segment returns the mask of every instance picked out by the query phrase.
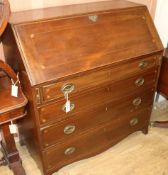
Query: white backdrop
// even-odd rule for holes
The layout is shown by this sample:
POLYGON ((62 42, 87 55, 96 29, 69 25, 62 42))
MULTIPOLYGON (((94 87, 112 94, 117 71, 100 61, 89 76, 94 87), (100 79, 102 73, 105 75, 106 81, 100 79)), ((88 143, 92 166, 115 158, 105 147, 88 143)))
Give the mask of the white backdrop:
MULTIPOLYGON (((35 9, 44 7, 59 6, 61 5, 76 4, 90 2, 100 1, 104 1, 102 0, 9 0, 9 3, 10 1, 12 11, 17 11, 24 10, 35 9)), ((150 2, 154 2, 157 0, 128 0, 130 1, 139 3, 146 4, 151 11, 151 5, 153 5, 154 4, 150 2)))
POLYGON ((168 0, 158 0, 156 11, 155 18, 155 24, 157 28, 159 34, 161 38, 162 42, 165 48, 168 42, 168 0))
POLYGON ((31 9, 35 9, 44 7, 59 6, 61 5, 76 4, 90 2, 101 1, 103 0, 9 0, 11 6, 11 10, 14 11, 27 10, 31 9))

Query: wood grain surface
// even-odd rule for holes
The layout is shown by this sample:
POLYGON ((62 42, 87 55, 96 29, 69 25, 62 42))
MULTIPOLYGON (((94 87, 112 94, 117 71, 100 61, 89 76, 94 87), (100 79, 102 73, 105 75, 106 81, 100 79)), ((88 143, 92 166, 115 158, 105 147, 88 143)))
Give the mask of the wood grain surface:
POLYGON ((14 69, 20 73, 20 79, 22 87, 29 101, 28 106, 28 113, 26 118, 20 122, 19 126, 20 136, 27 146, 32 155, 45 175, 50 175, 61 167, 77 160, 92 156, 103 151, 135 131, 140 130, 147 134, 149 121, 155 92, 159 74, 163 48, 158 35, 148 11, 145 6, 119 0, 119 1, 112 0, 112 1, 67 6, 36 10, 27 12, 19 12, 12 15, 11 20, 2 38, 6 60, 14 69), (71 110, 67 113, 63 110, 67 100, 70 100, 71 110), (65 88, 66 90, 72 88, 70 93, 61 91, 65 88))

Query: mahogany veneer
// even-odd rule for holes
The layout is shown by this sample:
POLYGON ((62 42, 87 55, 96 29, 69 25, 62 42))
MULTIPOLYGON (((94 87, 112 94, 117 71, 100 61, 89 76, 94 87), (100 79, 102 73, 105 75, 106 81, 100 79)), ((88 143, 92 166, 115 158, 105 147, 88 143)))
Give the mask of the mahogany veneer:
POLYGON ((21 121, 19 128, 22 140, 26 143, 32 155, 45 175, 53 173, 63 166, 75 161, 92 156, 105 150, 115 144, 128 135, 138 130, 147 133, 148 127, 161 61, 163 48, 153 23, 146 7, 144 6, 120 0, 114 0, 110 1, 50 8, 16 13, 12 14, 10 22, 3 38, 3 43, 7 62, 15 69, 20 72, 22 86, 26 95, 29 100, 28 109, 28 117, 21 121), (70 101, 70 109, 65 106, 67 93, 70 101))

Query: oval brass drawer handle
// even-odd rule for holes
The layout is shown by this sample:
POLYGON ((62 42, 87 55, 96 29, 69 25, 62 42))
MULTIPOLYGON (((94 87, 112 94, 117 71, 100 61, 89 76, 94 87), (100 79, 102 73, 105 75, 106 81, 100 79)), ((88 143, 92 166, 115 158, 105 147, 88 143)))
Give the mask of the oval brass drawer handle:
POLYGON ((134 125, 138 124, 139 121, 138 118, 133 118, 130 122, 130 126, 136 126, 134 125))
POLYGON ((68 135, 69 134, 71 134, 75 131, 76 127, 75 125, 69 125, 64 128, 64 133, 68 135))
POLYGON ((139 87, 143 85, 145 81, 143 77, 138 78, 135 82, 135 85, 139 87))
POLYGON ((67 84, 66 84, 62 86, 61 90, 64 94, 68 94, 75 90, 75 85, 71 83, 67 84))
POLYGON ((142 100, 140 97, 138 97, 134 99, 132 103, 133 103, 134 106, 139 106, 141 104, 142 100))
POLYGON ((73 154, 76 150, 76 148, 74 147, 70 147, 68 148, 64 151, 65 156, 66 155, 70 155, 73 154))
POLYGON ((147 61, 143 61, 139 63, 139 68, 143 69, 147 67, 148 66, 148 62, 147 61))
MULTIPOLYGON (((75 106, 75 104, 71 103, 70 106, 70 111, 74 110, 75 106)), ((66 104, 64 104, 62 108, 63 111, 66 112, 66 104)))

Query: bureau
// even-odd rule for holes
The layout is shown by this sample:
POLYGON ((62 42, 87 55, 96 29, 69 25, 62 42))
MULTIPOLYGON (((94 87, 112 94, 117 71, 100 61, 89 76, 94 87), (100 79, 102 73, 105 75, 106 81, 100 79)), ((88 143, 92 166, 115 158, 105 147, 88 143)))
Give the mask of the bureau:
POLYGON ((125 1, 117 0, 59 7, 12 13, 7 29, 3 35, 2 39, 6 60, 19 74, 23 90, 29 101, 27 109, 28 113, 26 117, 18 123, 21 142, 26 144, 32 156, 36 161, 44 174, 49 175, 66 165, 75 161, 95 155, 109 148, 133 132, 140 130, 147 134, 152 105, 160 68, 163 48, 151 18, 145 6, 125 1))

